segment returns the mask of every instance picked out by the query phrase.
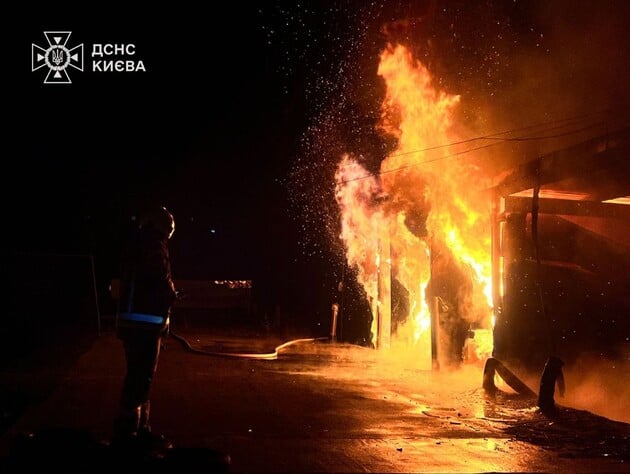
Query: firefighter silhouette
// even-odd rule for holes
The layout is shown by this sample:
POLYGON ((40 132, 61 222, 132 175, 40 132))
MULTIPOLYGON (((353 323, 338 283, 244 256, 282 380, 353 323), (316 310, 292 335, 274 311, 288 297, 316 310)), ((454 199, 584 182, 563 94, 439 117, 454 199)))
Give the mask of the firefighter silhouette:
POLYGON ((142 215, 123 256, 121 264, 121 299, 116 321, 116 332, 123 344, 126 362, 126 374, 124 378, 118 414, 114 424, 113 444, 136 445, 155 441, 149 422, 151 386, 157 367, 162 339, 168 333, 170 312, 177 295, 172 278, 168 242, 173 234, 175 226, 173 215, 164 207, 155 207, 142 215))

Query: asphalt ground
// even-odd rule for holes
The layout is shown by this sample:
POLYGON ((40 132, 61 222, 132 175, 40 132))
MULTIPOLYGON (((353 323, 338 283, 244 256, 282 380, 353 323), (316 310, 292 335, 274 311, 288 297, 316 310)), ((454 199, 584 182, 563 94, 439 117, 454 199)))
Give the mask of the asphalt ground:
POLYGON ((476 364, 451 372, 418 370, 382 352, 358 346, 308 338, 307 333, 281 338, 249 331, 216 331, 211 328, 183 327, 176 332, 186 343, 172 335, 165 342, 152 392, 152 427, 172 442, 173 449, 152 451, 150 455, 114 452, 109 444, 124 372, 123 346, 109 328, 97 336, 70 339, 65 350, 58 347, 1 368, 4 411, 0 449, 5 471, 48 472, 55 467, 65 472, 109 472, 136 469, 162 472, 628 472, 630 460, 630 424, 605 418, 590 412, 561 406, 553 419, 540 413, 533 399, 500 389, 492 398, 481 389, 482 368, 476 364), (293 339, 301 340, 284 347, 273 357, 276 347, 293 339))

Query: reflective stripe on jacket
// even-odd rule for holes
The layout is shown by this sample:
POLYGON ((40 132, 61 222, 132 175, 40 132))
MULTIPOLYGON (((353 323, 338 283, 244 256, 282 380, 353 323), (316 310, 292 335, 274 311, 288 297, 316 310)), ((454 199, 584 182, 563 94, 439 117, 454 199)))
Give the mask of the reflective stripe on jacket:
POLYGON ((148 323, 160 325, 164 324, 166 317, 156 315, 139 313, 119 313, 119 320, 135 321, 148 323))

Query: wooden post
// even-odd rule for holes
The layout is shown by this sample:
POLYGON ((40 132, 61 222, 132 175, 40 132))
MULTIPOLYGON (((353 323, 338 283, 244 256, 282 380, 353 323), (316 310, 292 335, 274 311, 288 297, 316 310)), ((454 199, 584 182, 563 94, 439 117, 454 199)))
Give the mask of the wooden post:
POLYGON ((378 320, 377 333, 377 349, 389 348, 391 344, 391 257, 389 229, 386 228, 381 234, 379 241, 379 249, 378 290, 377 315, 378 320))

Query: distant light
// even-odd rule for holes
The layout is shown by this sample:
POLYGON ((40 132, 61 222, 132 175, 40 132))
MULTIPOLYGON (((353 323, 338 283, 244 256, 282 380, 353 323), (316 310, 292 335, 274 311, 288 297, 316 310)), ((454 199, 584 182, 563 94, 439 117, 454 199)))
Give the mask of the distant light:
POLYGON ((237 289, 241 288, 250 289, 252 288, 252 280, 215 280, 212 284, 223 286, 230 289, 237 289))
POLYGON ((212 234, 215 234, 216 232, 216 230, 214 229, 210 229, 210 233, 212 234))
POLYGON ((132 217, 131 215, 131 220, 134 221, 136 220, 136 216, 134 214, 132 217))

